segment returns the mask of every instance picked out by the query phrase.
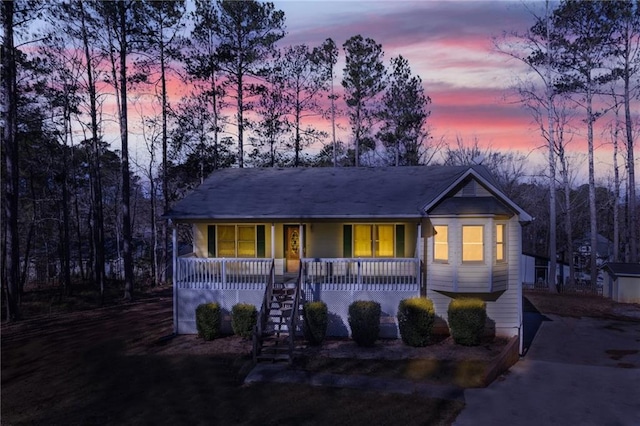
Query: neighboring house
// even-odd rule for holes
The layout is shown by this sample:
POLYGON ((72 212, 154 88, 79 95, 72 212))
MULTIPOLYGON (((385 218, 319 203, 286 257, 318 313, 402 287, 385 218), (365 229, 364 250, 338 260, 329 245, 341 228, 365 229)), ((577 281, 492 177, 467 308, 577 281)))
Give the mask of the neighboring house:
MULTIPOLYGON (((521 282, 525 288, 548 288, 548 281, 550 260, 547 256, 542 256, 529 253, 522 253, 521 258, 521 282)), ((556 265, 556 283, 561 283, 566 284, 569 278, 569 265, 562 262, 558 261, 556 265)))
POLYGON ((608 279, 605 280, 603 295, 609 297, 614 301, 628 303, 640 303, 640 264, 608 262, 603 265, 601 269, 608 273, 608 279))
MULTIPOLYGON (((300 279, 304 300, 324 300, 328 306, 330 321, 328 333, 335 336, 348 336, 348 305, 355 300, 376 300, 382 306, 381 334, 385 337, 398 337, 396 314, 400 299, 422 295, 433 299, 437 316, 446 321, 448 304, 452 299, 473 296, 487 301, 488 324, 498 335, 517 336, 522 326, 521 261, 521 225, 533 219, 503 193, 485 167, 420 166, 414 167, 350 168, 226 169, 214 172, 203 184, 175 205, 167 215, 174 223, 191 224, 193 235, 193 254, 174 258, 174 325, 177 333, 195 333, 195 308, 199 303, 217 301, 227 313, 236 302, 252 303, 260 309, 268 280, 283 282, 300 279)), ((177 232, 174 227, 174 245, 177 241, 177 232)))

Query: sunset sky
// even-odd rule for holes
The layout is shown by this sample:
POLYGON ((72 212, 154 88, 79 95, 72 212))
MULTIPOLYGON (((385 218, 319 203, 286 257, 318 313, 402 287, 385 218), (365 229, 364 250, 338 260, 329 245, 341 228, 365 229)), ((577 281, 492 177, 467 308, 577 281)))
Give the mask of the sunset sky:
MULTIPOLYGON (((276 1, 275 5, 285 12, 288 34, 281 44, 307 43, 316 46, 329 36, 340 46, 350 37, 356 34, 372 38, 382 45, 387 63, 391 57, 401 55, 408 59, 413 72, 421 77, 426 92, 432 99, 430 123, 435 137, 454 141, 458 135, 469 141, 475 136, 484 144, 490 144, 494 149, 513 148, 527 151, 541 144, 540 138, 531 131, 531 118, 522 108, 505 99, 516 74, 521 72, 522 65, 494 51, 492 37, 501 35, 506 30, 521 30, 531 25, 532 17, 520 2, 492 1, 372 1, 276 1)), ((341 59, 337 67, 340 72, 344 64, 344 53, 341 48, 341 59)), ((340 75, 335 84, 340 88, 340 75)))
MULTIPOLYGON (((429 1, 360 1, 280 0, 273 3, 285 13, 288 34, 279 45, 307 43, 312 46, 318 45, 329 36, 340 46, 350 37, 357 34, 372 38, 382 45, 387 63, 391 57, 401 55, 408 59, 413 72, 422 78, 425 90, 432 100, 429 122, 435 138, 453 142, 458 135, 470 143, 476 136, 482 145, 488 145, 497 150, 516 150, 531 154, 531 159, 541 163, 547 151, 537 148, 546 145, 529 112, 517 104, 513 89, 516 79, 524 79, 526 68, 522 63, 496 51, 493 39, 502 36, 503 32, 524 31, 535 23, 533 14, 544 15, 544 1, 429 1)), ((606 116, 599 120, 596 135, 596 168, 602 176, 611 173, 611 147, 602 129, 610 117, 606 116)), ((581 129, 569 146, 582 163, 581 168, 586 169, 586 130, 581 129)), ((341 70, 344 65, 344 52, 341 48, 336 87, 340 89, 341 70)), ((578 174, 585 175, 587 170, 582 170, 578 174)))
MULTIPOLYGON (((482 145, 497 150, 516 150, 531 154, 531 159, 540 164, 547 153, 541 148, 545 143, 530 114, 517 103, 512 88, 516 79, 524 77, 526 69, 522 64, 494 50, 493 38, 501 36, 504 31, 524 31, 535 22, 531 10, 540 15, 544 13, 542 0, 525 4, 521 1, 375 1, 275 0, 275 7, 285 12, 287 36, 278 43, 279 47, 304 43, 313 48, 330 36, 341 50, 334 87, 340 94, 344 52, 341 45, 350 37, 357 34, 373 39, 383 47, 385 64, 394 56, 401 55, 408 59, 413 72, 421 77, 426 93, 432 100, 429 124, 434 138, 454 143, 457 135, 470 143, 476 137, 482 145)), ((596 139, 598 165, 610 173, 611 149, 604 145, 605 136, 598 132, 596 139)), ((579 133, 570 145, 570 149, 582 157, 586 157, 586 137, 579 133)), ((349 131, 344 131, 339 135, 342 140, 349 142, 349 131)), ((325 130, 329 130, 331 124, 325 121, 325 130)), ((186 87, 176 91, 185 94, 186 87)))

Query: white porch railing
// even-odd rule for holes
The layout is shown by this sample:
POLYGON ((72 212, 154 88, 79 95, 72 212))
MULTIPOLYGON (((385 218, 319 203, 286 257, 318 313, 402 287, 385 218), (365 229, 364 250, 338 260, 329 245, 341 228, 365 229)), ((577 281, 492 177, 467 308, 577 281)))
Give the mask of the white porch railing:
POLYGON ((199 258, 188 255, 177 258, 175 275, 177 288, 183 289, 258 290, 263 291, 272 271, 271 267, 273 259, 236 259, 214 258, 199 258))
POLYGON ((367 259, 363 258, 304 258, 303 263, 304 282, 308 284, 320 284, 325 290, 345 290, 364 289, 374 291, 410 290, 420 285, 420 259, 412 258, 367 259))

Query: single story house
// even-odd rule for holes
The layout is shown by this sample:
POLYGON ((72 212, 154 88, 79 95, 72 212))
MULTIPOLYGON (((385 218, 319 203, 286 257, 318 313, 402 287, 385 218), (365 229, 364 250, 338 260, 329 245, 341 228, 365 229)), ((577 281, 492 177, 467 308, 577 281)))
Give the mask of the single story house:
POLYGON ((626 303, 640 303, 640 264, 612 262, 608 262, 603 265, 601 269, 608 273, 608 279, 605 280, 603 295, 609 297, 614 301, 626 303))
POLYGON ((346 168, 269 168, 225 169, 213 172, 202 184, 174 206, 168 215, 174 226, 173 240, 177 248, 177 224, 187 224, 192 232, 193 252, 186 256, 174 256, 174 324, 176 333, 196 333, 194 310, 199 303, 216 301, 228 312, 236 302, 252 303, 260 309, 267 281, 285 282, 300 277, 304 300, 322 300, 327 303, 330 319, 328 335, 349 336, 348 305, 355 300, 375 300, 382 307, 381 331, 382 337, 398 337, 396 316, 398 304, 404 298, 423 295, 433 300, 440 326, 446 328, 447 308, 452 299, 473 296, 487 301, 488 325, 497 335, 512 336, 521 334, 522 321, 521 252, 521 226, 533 219, 502 192, 485 166, 417 166, 412 167, 346 168))

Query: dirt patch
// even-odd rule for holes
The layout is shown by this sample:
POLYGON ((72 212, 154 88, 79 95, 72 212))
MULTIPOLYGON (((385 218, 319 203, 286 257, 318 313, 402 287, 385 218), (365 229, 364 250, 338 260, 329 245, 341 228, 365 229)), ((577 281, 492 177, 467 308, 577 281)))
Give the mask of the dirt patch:
POLYGON ((541 292, 525 291, 525 299, 524 306, 525 310, 529 310, 534 309, 542 313, 573 317, 589 317, 605 319, 611 319, 623 321, 640 321, 640 305, 629 303, 619 303, 600 296, 588 295, 558 294, 552 294, 541 292))
POLYGON ((349 389, 321 388, 290 384, 262 383, 245 386, 243 380, 251 365, 251 342, 232 335, 209 342, 190 335, 172 337, 172 293, 167 289, 137 302, 78 312, 43 315, 17 323, 3 325, 1 329, 2 372, 1 425, 24 424, 222 424, 226 425, 335 424, 451 424, 464 405, 461 401, 438 400, 411 395, 385 395, 349 389))
POLYGON ((638 350, 620 350, 610 349, 605 351, 609 356, 612 360, 616 360, 617 361, 628 355, 633 355, 638 353, 638 350))

